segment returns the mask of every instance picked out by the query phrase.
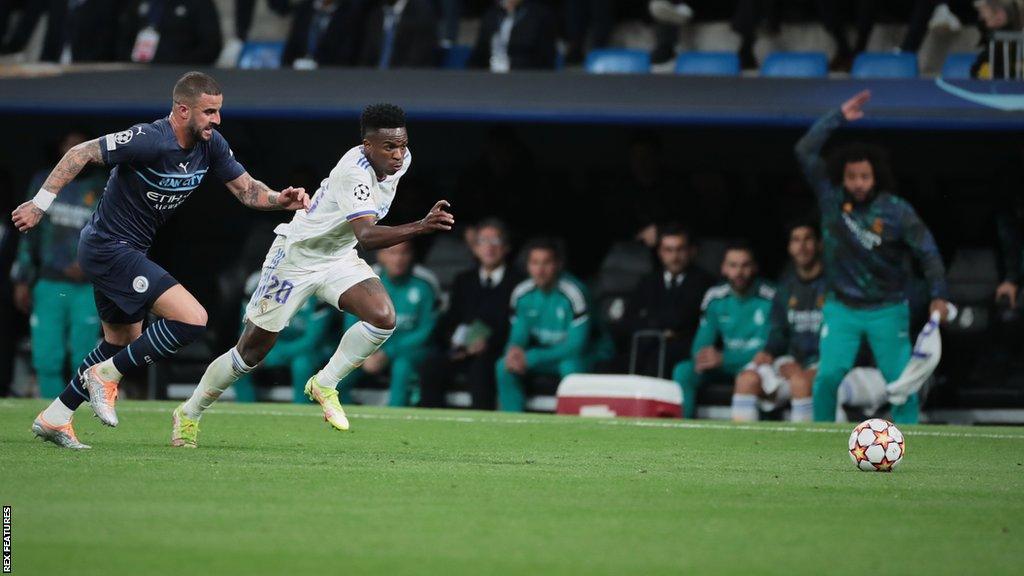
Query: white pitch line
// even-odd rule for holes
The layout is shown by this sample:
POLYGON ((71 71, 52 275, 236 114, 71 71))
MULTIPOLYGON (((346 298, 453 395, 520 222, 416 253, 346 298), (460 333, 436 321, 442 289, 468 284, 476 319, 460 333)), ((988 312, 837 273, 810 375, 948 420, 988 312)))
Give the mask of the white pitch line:
MULTIPOLYGON (((653 428, 772 432, 791 433, 818 433, 849 434, 845 429, 795 426, 763 426, 671 420, 662 421, 633 419, 561 418, 504 418, 461 416, 394 414, 365 414, 355 413, 348 416, 354 419, 404 421, 417 421, 498 424, 575 424, 583 422, 599 425, 653 428)), ((1024 435, 974 433, 916 429, 907 435, 952 438, 974 438, 1016 440, 1024 440, 1024 435)), ((248 415, 297 417, 312 418, 315 413, 273 410, 234 410, 230 407, 223 406, 212 409, 214 414, 221 415, 244 416, 248 415)), ((118 411, 133 413, 171 413, 167 409, 138 406, 124 406, 118 411)), ((9 401, 0 401, 0 408, 13 408, 18 405, 9 401)))

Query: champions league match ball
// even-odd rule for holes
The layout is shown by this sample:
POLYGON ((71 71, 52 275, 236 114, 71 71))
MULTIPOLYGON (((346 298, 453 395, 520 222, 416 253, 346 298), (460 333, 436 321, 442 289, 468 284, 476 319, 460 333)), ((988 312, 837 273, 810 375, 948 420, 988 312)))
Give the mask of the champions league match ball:
POLYGON ((849 453, 852 461, 861 471, 872 471, 891 472, 901 461, 905 453, 905 442, 902 432, 892 423, 883 419, 873 418, 863 422, 854 429, 849 440, 849 453))

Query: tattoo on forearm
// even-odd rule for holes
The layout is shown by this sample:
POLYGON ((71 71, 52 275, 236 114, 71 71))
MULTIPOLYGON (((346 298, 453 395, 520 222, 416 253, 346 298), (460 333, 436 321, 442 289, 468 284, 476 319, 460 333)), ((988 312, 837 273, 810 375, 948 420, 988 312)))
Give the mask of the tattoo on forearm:
POLYGON ((270 210, 277 208, 277 194, 272 191, 263 183, 253 178, 250 178, 246 187, 235 194, 237 198, 246 206, 257 209, 270 210))
POLYGON ((76 177, 87 164, 103 164, 102 155, 99 139, 77 145, 67 152, 52 171, 43 184, 43 188, 55 194, 76 177))

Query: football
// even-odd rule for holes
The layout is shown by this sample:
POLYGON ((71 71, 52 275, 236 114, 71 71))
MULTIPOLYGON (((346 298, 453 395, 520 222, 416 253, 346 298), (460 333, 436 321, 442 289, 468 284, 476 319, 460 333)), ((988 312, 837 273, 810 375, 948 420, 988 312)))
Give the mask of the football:
POLYGON ((849 440, 849 453, 852 461, 860 470, 889 472, 896 468, 903 458, 906 449, 904 437, 900 430, 892 423, 883 419, 874 418, 865 421, 854 428, 849 440))

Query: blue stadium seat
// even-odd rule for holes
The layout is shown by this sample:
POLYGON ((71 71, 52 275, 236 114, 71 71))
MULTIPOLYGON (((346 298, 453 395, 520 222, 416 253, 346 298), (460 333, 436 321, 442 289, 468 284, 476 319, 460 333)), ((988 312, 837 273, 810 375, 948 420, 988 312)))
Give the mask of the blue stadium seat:
POLYGON ((675 70, 677 74, 693 76, 737 76, 740 72, 740 62, 737 54, 732 52, 709 52, 695 51, 680 54, 677 60, 675 70))
POLYGON ((239 56, 237 67, 241 69, 276 69, 280 68, 282 55, 284 47, 284 42, 276 41, 259 41, 261 42, 250 41, 246 42, 239 56))
POLYGON ((977 53, 952 53, 947 56, 942 69, 941 77, 948 79, 971 79, 971 68, 977 57, 977 53))
POLYGON ((918 74, 918 60, 916 54, 910 53, 863 52, 855 58, 850 76, 856 78, 916 78, 918 74))
POLYGON ((601 74, 625 74, 646 73, 650 72, 650 55, 647 51, 632 49, 596 49, 590 51, 587 55, 585 63, 585 69, 588 73, 601 74))
POLYGON ((789 78, 822 78, 828 76, 828 60, 826 54, 819 52, 776 52, 769 55, 762 65, 760 75, 764 77, 789 78))
POLYGON ((472 51, 472 47, 467 45, 453 45, 444 50, 442 61, 444 69, 463 69, 467 68, 468 62, 472 51))

